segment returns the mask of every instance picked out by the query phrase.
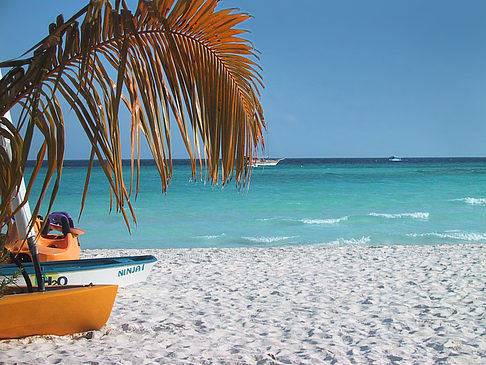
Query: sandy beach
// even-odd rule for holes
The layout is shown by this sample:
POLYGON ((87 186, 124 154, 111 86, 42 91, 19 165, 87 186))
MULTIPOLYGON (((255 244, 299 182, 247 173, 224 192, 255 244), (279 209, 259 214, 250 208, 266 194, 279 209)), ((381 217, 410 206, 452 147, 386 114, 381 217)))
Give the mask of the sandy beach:
POLYGON ((486 362, 486 245, 442 245, 438 246, 343 247, 309 246, 276 248, 186 249, 161 250, 85 250, 83 257, 153 254, 159 259, 147 282, 119 289, 113 312, 106 326, 98 331, 62 337, 49 336, 0 341, 0 362, 6 364, 19 363, 46 364, 50 363, 133 364, 155 363, 188 364, 192 363, 261 364, 333 363, 342 364, 402 364, 415 363, 478 364, 486 362))

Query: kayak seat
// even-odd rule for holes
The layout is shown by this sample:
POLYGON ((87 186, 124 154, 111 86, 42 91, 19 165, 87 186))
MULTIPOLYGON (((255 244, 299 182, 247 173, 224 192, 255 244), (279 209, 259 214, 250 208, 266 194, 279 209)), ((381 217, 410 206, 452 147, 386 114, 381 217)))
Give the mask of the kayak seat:
POLYGON ((42 235, 48 235, 52 229, 51 225, 55 225, 60 227, 62 231, 64 237, 71 232, 71 228, 74 228, 73 220, 69 213, 65 212, 52 212, 46 219, 46 223, 42 231, 42 235))

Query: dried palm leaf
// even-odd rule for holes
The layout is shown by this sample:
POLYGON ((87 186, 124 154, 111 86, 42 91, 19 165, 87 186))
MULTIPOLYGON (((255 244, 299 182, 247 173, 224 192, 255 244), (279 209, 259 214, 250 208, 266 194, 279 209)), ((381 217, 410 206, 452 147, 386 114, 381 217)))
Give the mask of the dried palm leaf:
POLYGON ((50 34, 26 53, 32 57, 0 63, 0 67, 12 67, 0 82, 0 117, 17 104, 23 106, 20 118, 13 124, 3 119, 0 133, 12 142, 12 157, 10 163, 4 151, 0 149, 2 172, 0 183, 2 201, 0 216, 2 222, 11 212, 8 202, 25 172, 27 157, 31 154, 33 134, 40 132, 44 142, 38 151, 34 171, 27 185, 27 199, 44 160, 47 166, 39 198, 33 210, 33 217, 37 215, 51 180, 55 178, 49 204, 50 211, 59 186, 64 156, 64 121, 62 106, 66 105, 74 111, 92 146, 81 209, 84 205, 93 163, 98 160, 110 186, 116 209, 121 211, 128 226, 127 206, 134 221, 135 217, 130 200, 133 183, 139 190, 140 136, 144 136, 155 161, 164 192, 172 176, 171 125, 176 123, 191 160, 193 178, 196 174, 198 164, 211 182, 224 184, 233 179, 241 187, 248 183, 251 171, 251 159, 259 146, 263 146, 262 130, 265 126, 259 96, 259 88, 263 86, 255 51, 252 44, 239 36, 245 31, 235 28, 250 16, 230 10, 216 10, 217 0, 140 0, 134 14, 130 11, 123 1, 94 0, 66 22, 61 15, 50 27, 50 34), (124 180, 119 112, 123 104, 130 111, 131 155, 130 188, 126 187, 124 180))

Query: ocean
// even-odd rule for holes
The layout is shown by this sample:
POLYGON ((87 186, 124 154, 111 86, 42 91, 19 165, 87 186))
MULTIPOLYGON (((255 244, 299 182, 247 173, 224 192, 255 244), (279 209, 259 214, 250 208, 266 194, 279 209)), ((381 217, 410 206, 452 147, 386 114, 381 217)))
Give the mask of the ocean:
POLYGON ((223 187, 198 180, 192 181, 189 162, 182 160, 175 161, 173 178, 165 195, 161 191, 161 185, 154 165, 148 160, 142 166, 140 191, 137 199, 133 201, 137 222, 129 233, 121 214, 109 210, 109 189, 100 167, 93 170, 85 211, 78 222, 78 218, 86 171, 86 161, 66 161, 59 193, 53 210, 69 211, 75 218, 75 225, 87 232, 79 238, 82 248, 181 248, 204 247, 258 247, 308 245, 362 245, 369 246, 486 243, 486 158, 405 158, 400 162, 391 162, 386 159, 284 159, 276 167, 253 168, 250 188, 238 190, 233 181, 223 187))

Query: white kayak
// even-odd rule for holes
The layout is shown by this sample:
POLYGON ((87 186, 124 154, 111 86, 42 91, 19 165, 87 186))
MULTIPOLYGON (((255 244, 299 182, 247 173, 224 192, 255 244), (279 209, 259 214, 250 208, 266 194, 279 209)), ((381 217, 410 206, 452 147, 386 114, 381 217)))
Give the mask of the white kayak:
MULTIPOLYGON (((41 262, 41 266, 45 284, 47 286, 82 285, 94 284, 95 285, 108 285, 113 284, 121 287, 145 281, 157 259, 151 255, 145 255, 141 256, 114 257, 59 261, 41 262)), ((14 272, 19 271, 18 267, 14 264, 7 264, 5 265, 0 265, 0 277, 8 277, 12 276, 14 272)), ((32 263, 21 263, 34 286, 36 284, 34 269, 32 263)), ((21 274, 12 285, 25 286, 26 282, 21 274)))

